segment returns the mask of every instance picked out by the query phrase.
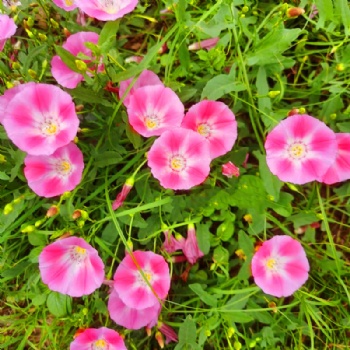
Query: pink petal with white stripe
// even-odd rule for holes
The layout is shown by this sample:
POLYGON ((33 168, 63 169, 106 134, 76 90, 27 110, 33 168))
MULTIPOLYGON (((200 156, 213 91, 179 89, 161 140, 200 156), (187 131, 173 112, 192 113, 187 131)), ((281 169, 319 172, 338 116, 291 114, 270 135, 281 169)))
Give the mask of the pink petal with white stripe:
POLYGON ((304 184, 316 180, 320 181, 328 169, 335 160, 337 148, 335 133, 322 122, 312 116, 306 115, 293 115, 282 121, 268 134, 265 144, 266 154, 266 160, 271 172, 283 181, 298 184, 304 184))
POLYGON ((70 237, 55 241, 44 248, 39 257, 39 267, 42 280, 51 290, 74 297, 79 297, 90 294, 102 285, 104 278, 104 265, 96 250, 83 239, 76 237, 70 237))
POLYGON ((253 257, 251 268, 255 283, 266 293, 278 297, 286 297, 291 295, 303 285, 308 278, 309 264, 304 250, 302 246, 299 242, 288 236, 280 235, 282 236, 275 236, 269 240, 265 241, 253 257))
POLYGON ((84 0, 75 0, 76 5, 85 13, 91 17, 95 18, 102 21, 112 21, 122 17, 126 14, 134 10, 138 2, 138 0, 84 0))
POLYGON ((211 159, 208 142, 203 136, 191 130, 182 128, 177 128, 165 132, 157 139, 156 139, 148 153, 148 164, 154 177, 158 179, 163 187, 176 190, 182 190, 189 189, 204 182, 210 171, 210 165, 211 159))
POLYGON ((65 192, 73 190, 80 182, 82 177, 82 173, 84 168, 83 155, 79 148, 73 143, 67 145, 58 149, 50 156, 40 156, 27 155, 24 161, 25 165, 24 172, 28 185, 37 195, 48 198, 60 195, 65 192))
POLYGON ((179 127, 184 116, 184 106, 174 91, 161 85, 157 85, 153 86, 138 87, 131 96, 127 109, 129 121, 135 131, 146 137, 162 135, 161 134, 165 131, 175 127, 179 127))
POLYGON ((153 306, 159 303, 159 299, 165 299, 168 293, 170 286, 170 277, 168 264, 162 256, 149 251, 134 251, 131 255, 127 254, 119 265, 114 276, 114 287, 122 301, 130 308, 143 309, 153 306), (144 272, 142 276, 140 269, 144 272))
POLYGON ((151 306, 143 309, 138 309, 127 306, 120 298, 117 291, 113 288, 109 298, 108 305, 108 309, 111 319, 119 325, 124 327, 128 329, 132 329, 136 330, 146 326, 150 328, 154 326, 157 322, 161 307, 160 303, 158 302, 151 306))
POLYGON ((322 178, 322 182, 328 184, 332 184, 350 179, 350 133, 336 133, 336 138, 338 147, 335 161, 330 167, 322 178))
MULTIPOLYGON (((130 90, 124 98, 123 103, 127 108, 130 102, 130 97, 132 96, 136 89, 141 88, 139 87, 150 86, 159 85, 164 86, 163 84, 157 75, 153 72, 149 70, 144 70, 135 81, 130 90)), ((121 99, 122 99, 129 86, 135 78, 131 78, 120 82, 119 97, 121 99)))
POLYGON ((225 103, 217 101, 203 100, 190 108, 186 114, 181 125, 181 127, 190 129, 197 132, 206 138, 209 144, 211 157, 213 159, 222 155, 230 151, 235 143, 237 136, 237 123, 235 119, 235 116, 225 103))
POLYGON ((75 106, 70 95, 59 88, 55 86, 46 84, 26 84, 26 87, 14 96, 8 104, 6 108, 6 114, 2 122, 8 136, 17 147, 31 155, 49 155, 55 152, 55 150, 70 143, 76 136, 79 124, 79 120, 75 111, 75 106))

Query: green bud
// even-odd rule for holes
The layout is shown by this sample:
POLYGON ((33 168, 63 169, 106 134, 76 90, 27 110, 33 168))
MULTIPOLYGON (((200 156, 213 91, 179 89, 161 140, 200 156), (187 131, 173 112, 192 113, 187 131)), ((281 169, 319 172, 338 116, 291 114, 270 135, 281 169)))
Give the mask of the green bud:
POLYGON ((80 229, 81 228, 84 226, 85 222, 85 220, 79 219, 81 220, 77 220, 77 225, 80 229))
POLYGON ((6 215, 10 214, 14 209, 12 203, 9 203, 5 205, 4 209, 3 214, 6 215))
POLYGON ((235 329, 233 327, 229 327, 228 330, 227 334, 228 332, 228 337, 231 338, 235 333, 235 329))
POLYGON ((85 72, 87 69, 88 68, 85 62, 81 60, 75 60, 76 67, 77 67, 79 71, 85 72))
POLYGON ((29 225, 27 226, 20 231, 23 233, 31 233, 35 231, 36 229, 34 225, 29 225))
POLYGON ((28 74, 34 79, 38 78, 37 77, 37 74, 34 70, 30 69, 28 69, 28 74))
POLYGON ((273 98, 278 97, 276 96, 280 95, 281 92, 279 91, 271 91, 268 93, 268 97, 273 98))
POLYGON ((299 114, 304 114, 306 111, 306 109, 302 107, 300 108, 299 109, 299 114))
POLYGON ((13 62, 12 64, 12 68, 16 70, 19 70, 21 66, 19 63, 20 62, 13 62))
POLYGON ((338 63, 336 66, 336 70, 340 72, 344 71, 345 69, 345 65, 342 63, 338 63))
POLYGON ((337 118, 337 114, 335 113, 334 113, 330 115, 330 117, 333 121, 334 120, 337 118))
POLYGON ((242 12, 247 13, 249 11, 249 7, 247 6, 243 6, 242 11, 242 12))
POLYGON ((45 34, 39 33, 38 36, 40 40, 44 42, 47 41, 47 36, 45 34))
POLYGON ((238 341, 235 341, 234 344, 234 349, 236 350, 240 350, 242 348, 242 344, 238 341))
POLYGON ((249 343, 249 347, 252 348, 256 346, 256 341, 254 340, 249 343))
POLYGON ((50 21, 54 29, 55 28, 59 28, 59 24, 52 18, 50 18, 50 21))
POLYGON ((34 21, 32 17, 29 17, 27 21, 27 25, 30 27, 32 27, 34 25, 34 21))

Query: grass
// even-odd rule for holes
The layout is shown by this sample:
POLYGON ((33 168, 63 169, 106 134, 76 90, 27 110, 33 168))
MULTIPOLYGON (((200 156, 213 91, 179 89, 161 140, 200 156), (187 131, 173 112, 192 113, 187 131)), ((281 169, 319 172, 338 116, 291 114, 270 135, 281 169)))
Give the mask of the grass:
POLYGON ((283 2, 230 0, 213 1, 141 1, 136 10, 112 24, 89 19, 85 28, 75 22, 76 12, 63 12, 49 1, 25 2, 12 11, 3 9, 14 18, 18 27, 15 37, 22 44, 17 52, 8 41, 0 56, 0 88, 2 92, 17 82, 37 81, 55 84, 50 69, 51 59, 65 39, 64 28, 73 33, 83 30, 101 33, 99 45, 93 49, 105 65, 105 72, 87 80, 70 92, 80 109, 81 127, 78 143, 84 154, 85 168, 82 182, 71 194, 51 199, 40 198, 30 191, 22 174, 24 153, 15 148, 0 125, 0 297, 0 349, 67 349, 79 328, 108 326, 122 334, 129 349, 154 349, 159 347, 154 335, 147 336, 144 330, 133 331, 117 326, 109 317, 107 309, 108 287, 104 286, 89 296, 73 298, 52 292, 41 281, 38 266, 38 256, 45 245, 66 233, 83 237, 98 250, 106 266, 106 277, 111 278, 127 247, 161 253, 163 222, 171 231, 185 235, 188 221, 195 223, 200 247, 206 255, 192 267, 183 263, 175 264, 167 254, 172 276, 171 290, 159 318, 174 328, 179 335, 179 344, 169 343, 165 349, 249 349, 290 350, 350 349, 349 293, 350 287, 349 182, 329 186, 313 183, 301 186, 282 183, 269 172, 264 159, 264 141, 267 133, 294 108, 319 118, 337 132, 349 132, 350 11, 346 0, 315 0, 319 13, 311 17, 313 1, 283 2), (205 183, 188 191, 175 192, 161 188, 144 163, 146 154, 153 140, 141 138, 129 128, 125 109, 116 96, 104 88, 110 80, 116 87, 120 81, 138 75, 143 69, 151 69, 177 93, 187 108, 204 98, 222 100, 233 110, 238 122, 238 139, 232 151, 212 162, 210 175, 205 183), (299 240, 305 249, 311 268, 308 282, 290 298, 276 298, 265 294, 254 284, 249 267, 255 245, 276 234, 287 234, 299 240), (111 203, 128 177, 135 173, 135 185, 123 206, 114 213, 111 203), (187 51, 189 43, 216 36, 221 39, 212 50, 187 51), (226 179, 221 174, 221 165, 230 160, 241 167, 240 178, 226 179), (292 6, 304 7, 305 13, 289 19, 286 12, 292 6), (125 63, 124 59, 133 55, 144 56, 141 64, 125 63), (89 217, 72 220, 72 213, 77 209, 84 210, 89 217), (47 219, 46 212, 53 205, 59 206, 59 214, 47 219), (168 47, 165 53, 157 53, 164 44, 168 47), (11 53, 16 64, 9 67, 11 53), (159 12, 168 7, 171 11, 165 14, 159 12), (242 166, 248 152, 247 166, 242 166))

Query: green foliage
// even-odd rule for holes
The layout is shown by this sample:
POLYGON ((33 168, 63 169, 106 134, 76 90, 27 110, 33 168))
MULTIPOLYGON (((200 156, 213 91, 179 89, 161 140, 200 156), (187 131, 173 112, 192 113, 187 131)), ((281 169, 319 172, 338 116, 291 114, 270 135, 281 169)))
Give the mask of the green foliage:
POLYGON ((96 58, 86 64, 91 70, 76 89, 66 89, 78 107, 81 131, 76 141, 84 154, 85 168, 82 182, 69 194, 53 198, 38 198, 28 187, 23 172, 24 154, 10 142, 1 125, 0 134, 0 349, 67 349, 78 328, 107 326, 123 334, 128 349, 156 349, 154 329, 150 338, 141 330, 125 330, 110 319, 107 308, 109 289, 106 285, 84 298, 72 298, 52 291, 41 281, 37 258, 44 247, 58 238, 70 234, 84 238, 97 249, 106 266, 106 278, 111 279, 129 244, 138 249, 153 251, 167 258, 172 276, 171 289, 160 314, 161 321, 171 326, 179 336, 179 342, 166 344, 165 349, 243 349, 293 350, 298 349, 345 349, 349 342, 349 234, 350 187, 348 182, 331 186, 320 184, 295 185, 282 183, 268 168, 264 148, 264 141, 268 132, 294 108, 319 118, 337 132, 350 132, 349 84, 350 74, 350 10, 346 0, 303 0, 297 3, 306 13, 296 17, 287 17, 288 11, 296 2, 226 0, 214 1, 164 1, 141 1, 135 11, 116 21, 102 22, 88 18, 85 28, 76 23, 77 10, 68 13, 46 1, 22 1, 22 7, 10 9, 0 4, 1 9, 15 19, 18 27, 15 37, 21 45, 8 41, 0 55, 0 93, 18 83, 32 81, 55 84, 50 67, 52 56, 59 55, 67 66, 79 73, 77 58, 61 47, 68 32, 93 31, 100 35, 97 45, 88 45, 96 58), (164 190, 146 166, 146 155, 155 138, 143 138, 134 131, 128 121, 127 111, 114 89, 123 80, 137 77, 145 68, 156 72, 163 82, 177 93, 186 109, 203 99, 224 101, 235 114, 238 125, 238 138, 232 151, 212 161, 210 175, 204 183, 187 191, 164 190), (311 265, 310 278, 301 289, 288 298, 277 298, 264 294, 254 283, 250 267, 253 256, 260 243, 277 234, 289 235, 302 242, 311 265), (194 223, 199 247, 205 255, 192 266, 185 262, 175 263, 181 252, 169 254, 162 249, 164 224, 173 235, 186 237, 188 223, 194 223), (135 177, 135 183, 123 205, 113 212, 111 203, 131 176, 135 177), (215 48, 190 51, 187 46, 195 42, 216 37, 220 38, 215 48), (222 176, 221 166, 230 160, 241 169, 239 178, 222 176), (60 208, 56 216, 46 217, 47 210, 54 204, 60 208), (133 55, 144 57, 140 64, 124 61, 133 55), (95 75, 93 67, 102 62, 105 70, 95 75), (72 218, 76 209, 85 212, 87 217, 72 218))

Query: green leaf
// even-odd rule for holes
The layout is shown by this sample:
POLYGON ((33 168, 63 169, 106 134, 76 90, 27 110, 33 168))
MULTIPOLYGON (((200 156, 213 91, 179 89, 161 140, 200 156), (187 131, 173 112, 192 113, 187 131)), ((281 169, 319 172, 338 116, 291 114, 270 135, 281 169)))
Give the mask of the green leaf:
POLYGON ((95 104, 103 105, 108 107, 112 106, 112 103, 111 103, 104 98, 103 94, 99 93, 83 87, 78 87, 70 90, 70 95, 75 98, 79 99, 84 102, 95 104))
POLYGON ((256 212, 263 213, 267 205, 267 197, 262 180, 256 176, 250 175, 244 175, 240 177, 237 188, 233 193, 230 198, 232 206, 236 206, 242 209, 255 209, 256 212))
POLYGON ((201 99, 205 99, 206 98, 210 100, 216 100, 227 94, 231 92, 237 92, 246 90, 245 85, 239 82, 234 81, 232 77, 228 75, 222 74, 215 77, 208 81, 202 92, 201 99))
POLYGON ((276 213, 284 217, 288 217, 292 214, 293 210, 291 202, 292 202, 294 198, 291 194, 283 192, 281 192, 280 197, 278 202, 270 201, 269 200, 268 206, 273 209, 276 213))
POLYGON ((189 288, 196 294, 200 297, 201 301, 207 305, 214 307, 217 307, 217 298, 216 298, 208 293, 204 290, 203 289, 201 284, 197 283, 193 284, 189 284, 189 288))
POLYGON ((276 27, 271 31, 262 39, 258 43, 254 48, 251 53, 247 54, 247 62, 249 66, 256 65, 265 65, 274 63, 278 63, 284 60, 283 53, 292 46, 292 42, 302 33, 302 30, 298 28, 292 29, 285 29, 282 24, 278 27, 276 27))
POLYGON ((118 164, 123 158, 122 157, 118 152, 112 151, 104 151, 106 152, 99 153, 94 155, 95 159, 94 164, 96 167, 106 167, 106 166, 118 164))
POLYGON ((106 226, 102 233, 101 237, 103 241, 105 241, 109 243, 114 243, 118 236, 114 223, 111 220, 106 226))
POLYGON ((38 306, 42 305, 46 302, 47 298, 47 295, 45 294, 39 294, 35 296, 32 300, 32 302, 34 306, 38 306))
POLYGON ((18 263, 13 267, 2 272, 1 275, 3 277, 9 279, 11 279, 18 276, 29 266, 27 258, 23 261, 18 263))
POLYGON ((109 49, 116 46, 116 34, 119 28, 119 20, 114 20, 116 21, 109 21, 105 23, 99 36, 98 42, 98 46, 102 47, 101 48, 101 52, 106 53, 110 50, 109 49))
POLYGON ((180 327, 179 330, 179 343, 175 348, 175 350, 183 349, 187 348, 183 346, 185 345, 192 344, 196 345, 196 326, 194 321, 193 321, 191 316, 187 316, 187 317, 180 327))
POLYGON ((210 235, 210 231, 209 229, 211 225, 211 223, 206 223, 208 224, 197 224, 196 227, 196 234, 199 247, 201 251, 205 254, 209 253, 210 247, 210 240, 209 242, 210 235))
POLYGON ((8 181, 10 178, 5 172, 1 171, 0 172, 0 180, 3 180, 8 181))
POLYGON ((220 246, 216 247, 213 253, 213 261, 218 264, 221 265, 226 265, 228 264, 229 256, 229 252, 224 247, 220 246))
POLYGON ((39 56, 41 60, 42 58, 43 52, 47 52, 48 50, 48 49, 47 45, 40 45, 30 50, 28 55, 24 61, 22 70, 28 77, 28 70, 31 66, 31 64, 35 58, 35 57, 39 56))
POLYGON ((273 200, 277 202, 279 199, 280 194, 280 190, 283 185, 283 182, 278 179, 277 176, 273 175, 267 165, 266 160, 266 155, 262 155, 260 152, 256 151, 252 153, 254 154, 254 155, 259 161, 259 168, 260 176, 263 182, 266 192, 273 197, 273 200))
POLYGON ((55 49, 58 55, 62 60, 69 68, 75 72, 82 74, 82 73, 77 67, 75 61, 78 58, 71 53, 63 48, 63 47, 55 45, 55 49))
POLYGON ((48 295, 47 299, 46 304, 49 310, 53 315, 57 317, 61 317, 71 313, 72 305, 72 298, 66 295, 61 294, 56 292, 52 292, 48 295))
POLYGON ((314 212, 308 211, 303 211, 295 215, 289 217, 289 220, 293 222, 295 228, 296 228, 316 222, 320 220, 314 212))
POLYGON ((232 222, 233 221, 226 220, 222 223, 221 223, 217 229, 217 235, 222 241, 227 242, 230 240, 234 232, 234 226, 232 222))

